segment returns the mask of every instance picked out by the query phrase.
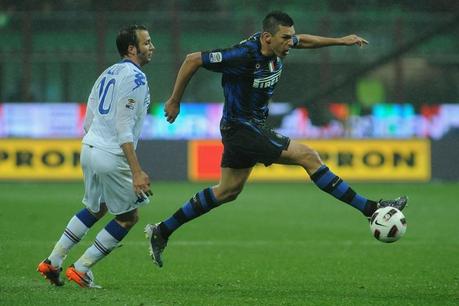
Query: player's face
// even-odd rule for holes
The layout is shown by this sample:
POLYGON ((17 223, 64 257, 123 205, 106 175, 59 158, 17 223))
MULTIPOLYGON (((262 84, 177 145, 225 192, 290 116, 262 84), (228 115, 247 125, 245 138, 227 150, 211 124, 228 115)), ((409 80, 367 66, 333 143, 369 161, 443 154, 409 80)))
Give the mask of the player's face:
POLYGON ((138 45, 138 49, 136 55, 139 62, 140 66, 142 66, 150 62, 155 49, 154 45, 153 45, 148 31, 143 30, 139 30, 138 32, 137 30, 138 45))
POLYGON ((271 41, 270 45, 272 50, 275 55, 282 58, 288 55, 290 50, 293 46, 293 36, 295 35, 295 31, 293 26, 284 26, 280 25, 277 32, 271 36, 271 41))

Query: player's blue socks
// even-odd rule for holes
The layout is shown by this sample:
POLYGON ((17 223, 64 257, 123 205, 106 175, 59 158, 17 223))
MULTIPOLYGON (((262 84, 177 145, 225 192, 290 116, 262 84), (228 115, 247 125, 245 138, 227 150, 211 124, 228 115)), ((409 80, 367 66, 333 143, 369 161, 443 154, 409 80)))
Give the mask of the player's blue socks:
POLYGON ((48 258, 54 266, 59 267, 61 266, 63 261, 72 247, 78 243, 84 236, 93 225, 97 222, 97 218, 93 215, 85 208, 82 208, 76 215, 72 217, 64 231, 61 237, 56 244, 53 250, 48 258))
POLYGON ((185 223, 202 215, 206 213, 212 209, 217 207, 222 203, 218 203, 218 202, 211 188, 209 187, 197 193, 168 219, 160 223, 159 227, 162 236, 166 239, 178 228, 185 223))
POLYGON ((361 211, 364 215, 368 217, 372 215, 376 208, 377 204, 376 202, 367 199, 358 194, 344 181, 333 173, 329 169, 326 165, 322 165, 316 172, 311 175, 312 180, 319 188, 328 193, 332 195, 336 198, 352 206, 361 211))
POLYGON ((112 220, 98 233, 93 244, 88 248, 85 252, 74 264, 76 270, 83 272, 87 272, 93 265, 106 256, 115 248, 116 248, 121 240, 128 234, 129 230, 123 227, 117 222, 114 220, 112 220))

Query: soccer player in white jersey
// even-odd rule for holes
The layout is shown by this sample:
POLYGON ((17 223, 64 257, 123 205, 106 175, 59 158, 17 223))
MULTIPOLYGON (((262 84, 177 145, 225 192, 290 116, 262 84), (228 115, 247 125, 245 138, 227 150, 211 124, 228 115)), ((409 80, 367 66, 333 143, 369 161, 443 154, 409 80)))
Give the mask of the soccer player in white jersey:
POLYGON ((38 271, 55 286, 62 286, 63 282, 60 277, 63 262, 72 247, 77 244, 94 224, 108 211, 115 216, 97 235, 94 242, 75 263, 68 267, 66 274, 67 278, 82 287, 93 288, 100 287, 95 284, 91 268, 114 249, 138 220, 138 207, 149 202, 148 196, 152 195, 149 177, 142 169, 135 151, 150 100, 147 78, 140 68, 149 63, 155 50, 148 31, 144 26, 134 25, 122 29, 117 36, 116 45, 122 60, 106 69, 99 77, 92 88, 89 98, 84 126, 85 135, 82 141, 81 161, 84 177, 85 194, 82 201, 85 207, 73 216, 49 256, 38 265, 38 271))

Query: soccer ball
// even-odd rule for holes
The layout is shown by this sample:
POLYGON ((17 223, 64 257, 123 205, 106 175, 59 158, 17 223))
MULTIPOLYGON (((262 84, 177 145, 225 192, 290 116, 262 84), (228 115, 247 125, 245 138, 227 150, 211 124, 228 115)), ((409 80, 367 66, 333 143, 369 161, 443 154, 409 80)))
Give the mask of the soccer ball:
POLYGON ((393 207, 384 207, 379 209, 374 212, 371 218, 370 224, 370 228, 373 235, 377 240, 388 243, 394 242, 401 238, 406 232, 407 224, 405 217, 401 211, 393 207))

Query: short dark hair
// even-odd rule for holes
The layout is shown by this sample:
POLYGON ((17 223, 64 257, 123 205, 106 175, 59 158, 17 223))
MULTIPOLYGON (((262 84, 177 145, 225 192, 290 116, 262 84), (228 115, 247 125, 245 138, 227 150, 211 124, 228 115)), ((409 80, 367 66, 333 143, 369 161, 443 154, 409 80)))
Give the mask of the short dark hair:
POLYGON ((142 25, 130 25, 120 30, 117 36, 116 41, 117 48, 120 55, 122 57, 128 54, 128 49, 129 45, 133 45, 137 48, 139 47, 138 44, 137 31, 140 30, 144 30, 148 31, 146 27, 142 25))
POLYGON ((279 11, 273 11, 266 15, 266 16, 263 21, 263 31, 271 33, 273 35, 277 32, 280 25, 289 27, 294 25, 293 19, 287 14, 283 12, 279 11))

